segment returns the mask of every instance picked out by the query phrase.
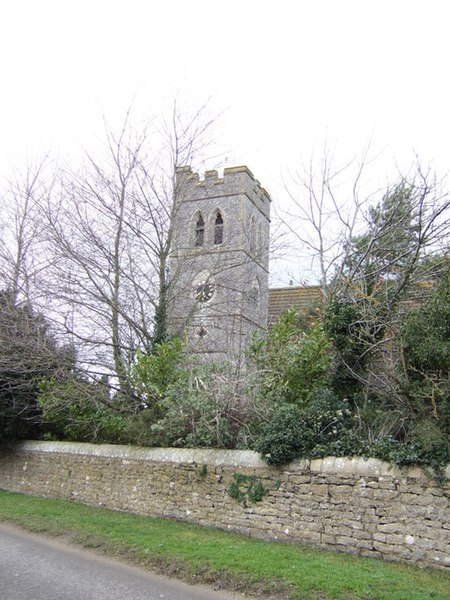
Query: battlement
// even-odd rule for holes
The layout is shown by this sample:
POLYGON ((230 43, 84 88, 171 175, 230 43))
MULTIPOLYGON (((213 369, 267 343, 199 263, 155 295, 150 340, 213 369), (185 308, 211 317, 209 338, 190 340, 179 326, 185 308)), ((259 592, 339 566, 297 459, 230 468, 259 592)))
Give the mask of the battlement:
POLYGON ((262 212, 268 216, 270 208, 271 199, 269 194, 254 177, 251 171, 245 166, 239 166, 224 169, 223 177, 219 177, 217 170, 210 170, 205 172, 203 179, 188 166, 177 167, 176 173, 177 183, 176 187, 177 191, 177 196, 180 200, 187 201, 193 201, 208 198, 215 198, 227 196, 235 196, 241 194, 245 194, 262 212))

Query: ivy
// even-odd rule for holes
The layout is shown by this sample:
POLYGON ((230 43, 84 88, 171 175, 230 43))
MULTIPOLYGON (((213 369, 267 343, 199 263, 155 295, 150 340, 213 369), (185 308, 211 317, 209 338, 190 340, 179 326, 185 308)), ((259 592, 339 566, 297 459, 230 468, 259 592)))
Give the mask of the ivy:
MULTIPOLYGON (((231 498, 242 504, 246 505, 247 501, 254 503, 261 501, 271 490, 262 483, 262 478, 254 475, 247 475, 240 473, 233 473, 233 482, 231 483, 228 491, 231 498)), ((277 482, 275 486, 279 487, 279 482, 277 482)))

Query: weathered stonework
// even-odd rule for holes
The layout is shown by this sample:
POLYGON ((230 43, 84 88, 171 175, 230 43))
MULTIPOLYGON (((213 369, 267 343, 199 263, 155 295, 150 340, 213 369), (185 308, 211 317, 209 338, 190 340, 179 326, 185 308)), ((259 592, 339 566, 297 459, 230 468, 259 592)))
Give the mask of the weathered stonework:
POLYGON ((306 543, 350 553, 450 569, 450 536, 449 485, 440 486, 419 468, 400 469, 377 460, 334 458, 294 462, 281 469, 268 468, 255 452, 242 451, 179 449, 156 449, 57 442, 26 442, 14 448, 0 452, 0 488, 39 496, 68 499, 87 504, 149 515, 173 518, 243 533, 263 539, 306 543), (270 491, 260 502, 241 505, 231 498, 228 489, 236 472, 260 477, 270 491))
POLYGON ((215 361, 240 358, 253 333, 266 329, 268 310, 268 262, 270 207, 270 197, 246 166, 224 169, 223 178, 215 171, 207 171, 203 180, 188 167, 177 168, 176 199, 172 223, 172 238, 170 262, 170 284, 168 308, 169 329, 184 338, 190 352, 215 361), (220 242, 215 237, 217 215, 222 220, 220 242), (201 243, 198 243, 198 218, 202 219, 201 243), (202 286, 210 293, 198 293, 202 286))

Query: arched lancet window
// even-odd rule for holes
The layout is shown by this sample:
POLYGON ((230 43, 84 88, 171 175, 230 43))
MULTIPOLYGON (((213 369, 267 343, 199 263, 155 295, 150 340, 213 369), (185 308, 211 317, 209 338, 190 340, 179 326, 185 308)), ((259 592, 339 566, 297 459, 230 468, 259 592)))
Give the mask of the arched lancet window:
POLYGON ((257 242, 256 237, 257 236, 256 223, 254 216, 253 215, 251 219, 250 230, 250 253, 254 253, 257 246, 257 242))
POLYGON ((201 214, 199 214, 196 224, 195 235, 195 246, 198 247, 203 246, 204 244, 205 225, 204 220, 201 214))
POLYGON ((260 302, 260 295, 261 293, 260 288, 260 284, 258 278, 255 278, 252 284, 249 294, 249 299, 255 308, 259 306, 260 302))
POLYGON ((260 222, 257 229, 256 240, 256 249, 258 253, 264 252, 263 251, 263 241, 264 243, 263 237, 262 226, 260 222))
POLYGON ((223 243, 223 225, 224 227, 222 215, 219 211, 216 216, 214 228, 214 243, 215 245, 219 245, 223 243))

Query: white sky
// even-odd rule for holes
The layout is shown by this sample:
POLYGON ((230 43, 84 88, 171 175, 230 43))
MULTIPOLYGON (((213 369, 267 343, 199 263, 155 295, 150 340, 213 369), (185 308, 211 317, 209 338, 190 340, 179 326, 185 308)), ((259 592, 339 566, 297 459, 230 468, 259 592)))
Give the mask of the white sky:
POLYGON ((153 115, 177 95, 195 107, 211 97, 212 110, 225 111, 217 129, 218 143, 226 149, 226 165, 246 164, 271 193, 275 202, 283 203, 282 175, 292 171, 327 139, 336 144, 338 157, 345 159, 358 153, 371 137, 376 151, 382 152, 385 169, 411 164, 413 149, 426 164, 431 161, 442 175, 449 169, 450 112, 450 3, 446 0, 229 0, 222 2, 214 0, 0 0, 0 44, 2 91, 0 98, 0 166, 5 174, 11 162, 18 164, 26 154, 33 157, 48 151, 67 153, 82 145, 89 147, 102 130, 102 115, 119 122, 132 101, 138 114, 153 115))

